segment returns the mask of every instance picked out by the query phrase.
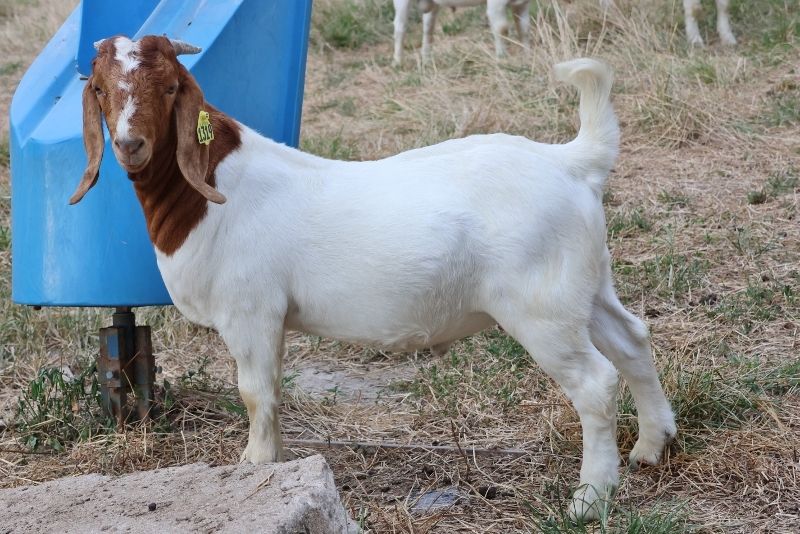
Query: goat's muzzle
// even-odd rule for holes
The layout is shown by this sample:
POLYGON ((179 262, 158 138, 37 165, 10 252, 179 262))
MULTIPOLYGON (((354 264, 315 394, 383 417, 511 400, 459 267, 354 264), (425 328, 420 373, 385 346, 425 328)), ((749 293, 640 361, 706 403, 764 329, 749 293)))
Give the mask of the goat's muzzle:
POLYGON ((145 168, 151 159, 151 152, 144 138, 138 137, 133 137, 119 138, 113 140, 113 149, 117 160, 122 167, 129 173, 139 172, 145 168))

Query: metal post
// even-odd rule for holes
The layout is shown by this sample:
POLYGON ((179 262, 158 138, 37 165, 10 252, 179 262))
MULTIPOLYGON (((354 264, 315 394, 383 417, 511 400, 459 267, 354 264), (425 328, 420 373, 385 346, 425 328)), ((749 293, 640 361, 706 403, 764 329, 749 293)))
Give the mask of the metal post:
POLYGON ((100 329, 100 353, 97 366, 103 406, 107 413, 117 421, 118 427, 123 427, 125 423, 131 420, 147 420, 153 413, 155 369, 150 326, 136 326, 134 314, 130 307, 118 307, 112 317, 112 326, 100 329), (135 412, 128 404, 128 393, 133 393, 135 398, 135 412))

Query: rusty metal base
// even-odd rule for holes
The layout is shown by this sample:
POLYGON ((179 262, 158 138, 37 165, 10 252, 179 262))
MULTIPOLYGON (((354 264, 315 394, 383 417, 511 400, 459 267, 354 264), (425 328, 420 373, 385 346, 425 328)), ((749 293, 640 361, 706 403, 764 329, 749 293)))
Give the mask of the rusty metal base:
POLYGON ((130 307, 117 308, 112 318, 112 326, 100 329, 100 352, 97 362, 97 369, 103 407, 109 415, 115 419, 119 428, 130 422, 147 420, 154 415, 154 398, 153 389, 155 377, 155 365, 151 339, 151 331, 149 326, 136 326, 134 315, 130 307), (129 393, 133 394, 132 403, 127 402, 129 393))

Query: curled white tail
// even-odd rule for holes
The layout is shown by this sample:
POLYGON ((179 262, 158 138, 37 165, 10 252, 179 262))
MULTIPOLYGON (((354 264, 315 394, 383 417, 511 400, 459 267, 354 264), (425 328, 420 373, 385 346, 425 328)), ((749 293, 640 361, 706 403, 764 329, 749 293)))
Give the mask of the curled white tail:
POLYGON ((560 81, 569 83, 577 87, 580 93, 579 113, 581 125, 576 139, 568 144, 572 167, 576 175, 585 177, 596 190, 601 191, 607 177, 617 158, 619 147, 619 126, 610 101, 610 93, 613 80, 613 73, 610 67, 597 60, 582 58, 557 64, 554 69, 556 78, 560 81))

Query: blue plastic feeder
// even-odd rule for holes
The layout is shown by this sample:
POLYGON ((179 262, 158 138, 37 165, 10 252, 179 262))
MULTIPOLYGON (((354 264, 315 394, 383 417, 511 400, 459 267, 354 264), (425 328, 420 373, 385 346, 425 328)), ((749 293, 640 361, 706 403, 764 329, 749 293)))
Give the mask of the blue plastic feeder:
MULTIPOLYGON (((16 303, 39 306, 102 306, 122 308, 119 313, 130 313, 129 307, 172 304, 157 268, 140 205, 123 170, 116 163, 108 140, 97 184, 78 205, 68 206, 68 199, 79 182, 87 161, 82 142, 81 93, 95 53, 94 41, 121 34, 135 39, 148 34, 165 35, 202 47, 202 53, 178 58, 195 75, 209 103, 272 139, 294 146, 298 144, 311 0, 138 0, 134 2, 111 2, 107 0, 84 0, 65 22, 25 74, 13 98, 10 110, 10 140, 12 187, 12 298, 16 303)), ((101 335, 102 351, 121 362, 134 356, 138 337, 131 317, 117 318, 113 320, 124 340, 101 335)), ((123 382, 115 387, 131 389, 137 381, 113 369, 107 371, 123 382)))

